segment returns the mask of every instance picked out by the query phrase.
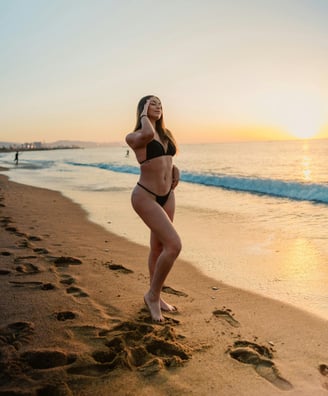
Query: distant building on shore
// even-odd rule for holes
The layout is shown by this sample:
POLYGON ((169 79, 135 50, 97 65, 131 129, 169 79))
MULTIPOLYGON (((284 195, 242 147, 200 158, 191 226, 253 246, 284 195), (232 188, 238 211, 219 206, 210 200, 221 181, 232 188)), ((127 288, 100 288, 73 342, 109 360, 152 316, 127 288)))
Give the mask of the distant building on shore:
POLYGON ((21 145, 21 148, 27 150, 33 150, 42 149, 43 147, 42 142, 34 142, 32 143, 25 143, 21 145))
POLYGON ((0 142, 0 152, 24 151, 28 151, 45 150, 66 149, 75 149, 82 148, 78 146, 73 144, 69 145, 69 144, 65 145, 59 144, 45 144, 41 142, 26 142, 22 144, 13 143, 5 142, 0 142))

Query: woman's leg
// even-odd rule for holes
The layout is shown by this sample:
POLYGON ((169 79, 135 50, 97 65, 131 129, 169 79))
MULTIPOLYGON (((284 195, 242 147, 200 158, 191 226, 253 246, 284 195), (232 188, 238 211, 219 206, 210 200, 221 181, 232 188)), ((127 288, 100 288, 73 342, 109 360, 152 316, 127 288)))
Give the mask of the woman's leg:
MULTIPOLYGON (((152 257, 158 256, 155 265, 151 264, 150 270, 151 278, 150 288, 145 296, 145 300, 150 310, 153 319, 157 321, 162 321, 163 319, 161 312, 160 295, 162 287, 167 276, 172 267, 175 260, 179 254, 181 249, 181 244, 180 239, 172 224, 170 217, 162 207, 158 205, 152 197, 139 190, 132 195, 132 203, 134 208, 139 215, 150 229, 152 233, 153 242, 157 245, 152 257), (159 254, 158 246, 160 242, 162 248, 159 254)), ((172 193, 169 199, 173 199, 170 204, 174 203, 174 196, 172 193)), ((168 200, 166 205, 169 209, 170 205, 168 200)))
POLYGON ((163 249, 163 247, 161 243, 156 236, 156 234, 152 231, 150 231, 150 250, 148 260, 149 275, 150 279, 150 284, 155 270, 157 260, 161 253, 163 249))
MULTIPOLYGON (((163 247, 161 243, 157 237, 156 234, 151 231, 150 240, 150 250, 148 262, 150 281, 151 282, 158 258, 162 251, 163 247)), ((168 215, 171 221, 173 222, 174 215, 175 211, 175 202, 174 193, 172 192, 167 202, 164 207, 164 209, 168 215)), ((177 309, 176 307, 167 303, 161 296, 160 301, 160 306, 163 311, 176 311, 177 309)))
MULTIPOLYGON (((154 271, 155 271, 157 261, 162 251, 162 245, 158 240, 156 236, 152 231, 151 233, 150 252, 148 262, 150 281, 150 285, 152 280, 154 271)), ((161 297, 160 298, 160 306, 163 311, 177 311, 176 307, 168 303, 161 297)))

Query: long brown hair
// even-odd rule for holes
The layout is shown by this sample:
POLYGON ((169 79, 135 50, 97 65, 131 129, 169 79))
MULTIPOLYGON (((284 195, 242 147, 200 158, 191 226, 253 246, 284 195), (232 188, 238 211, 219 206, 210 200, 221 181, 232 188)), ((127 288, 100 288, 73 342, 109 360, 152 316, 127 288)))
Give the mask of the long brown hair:
MULTIPOLYGON (((177 147, 176 142, 171 132, 165 126, 164 120, 163 117, 163 110, 161 116, 155 123, 155 128, 159 135, 160 139, 164 142, 168 140, 170 140, 176 149, 177 147)), ((134 130, 135 131, 141 128, 142 127, 141 122, 140 116, 142 112, 147 101, 153 97, 159 99, 157 96, 153 95, 147 95, 140 99, 140 100, 137 106, 136 119, 136 124, 134 130)))

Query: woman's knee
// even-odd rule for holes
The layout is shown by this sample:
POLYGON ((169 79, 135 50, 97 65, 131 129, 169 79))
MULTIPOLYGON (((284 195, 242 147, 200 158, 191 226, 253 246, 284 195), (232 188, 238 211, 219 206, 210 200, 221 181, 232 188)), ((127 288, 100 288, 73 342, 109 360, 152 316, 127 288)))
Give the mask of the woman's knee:
POLYGON ((174 257, 172 258, 176 258, 180 254, 182 247, 181 241, 179 237, 178 237, 168 243, 167 249, 168 253, 174 257))

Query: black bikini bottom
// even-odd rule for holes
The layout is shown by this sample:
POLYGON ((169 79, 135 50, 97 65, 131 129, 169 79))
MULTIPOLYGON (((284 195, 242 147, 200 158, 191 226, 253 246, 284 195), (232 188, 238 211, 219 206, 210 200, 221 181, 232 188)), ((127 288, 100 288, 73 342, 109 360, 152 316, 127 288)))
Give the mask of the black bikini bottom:
POLYGON ((156 201, 159 205, 163 207, 167 201, 171 192, 171 188, 169 191, 166 195, 161 196, 156 194, 138 182, 137 185, 144 189, 146 191, 156 197, 156 201))

